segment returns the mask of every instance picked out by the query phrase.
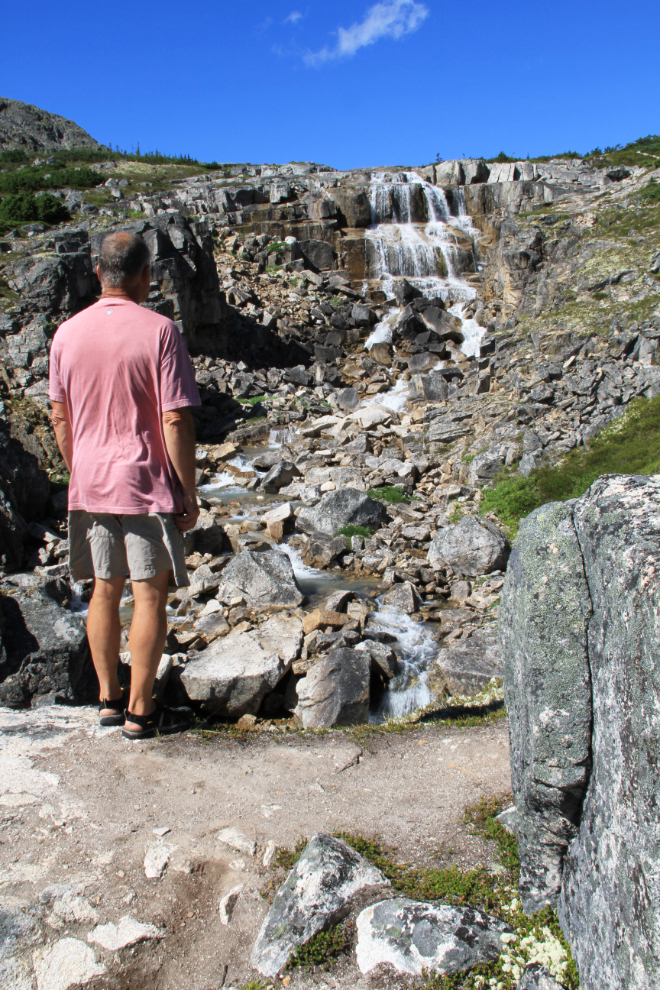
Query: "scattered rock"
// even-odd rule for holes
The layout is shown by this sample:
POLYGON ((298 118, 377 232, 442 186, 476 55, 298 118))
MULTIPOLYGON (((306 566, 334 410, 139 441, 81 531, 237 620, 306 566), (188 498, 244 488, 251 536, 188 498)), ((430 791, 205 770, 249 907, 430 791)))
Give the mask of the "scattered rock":
POLYGON ((468 907, 457 908, 444 905, 433 905, 402 898, 395 898, 374 904, 362 910, 357 920, 358 940, 356 950, 357 963, 362 973, 367 973, 380 965, 387 964, 393 966, 398 972, 419 975, 425 970, 449 975, 469 969, 481 962, 496 959, 504 949, 501 935, 512 930, 501 921, 478 910, 468 907))
POLYGON ((252 857, 256 855, 256 841, 247 837, 246 835, 236 828, 224 828, 217 835, 217 840, 222 843, 239 852, 252 857))
POLYGON ((101 945, 106 951, 116 952, 143 941, 163 938, 166 932, 150 924, 144 924, 129 916, 123 916, 117 925, 110 923, 99 925, 86 935, 89 943, 101 945))
POLYGON ((482 517, 466 516, 458 524, 439 530, 434 537, 428 552, 429 563, 434 567, 450 566, 455 570, 472 577, 505 568, 510 549, 506 536, 491 521, 482 517))
POLYGON ((224 926, 228 926, 239 898, 244 888, 242 884, 235 887, 222 897, 219 904, 220 921, 224 926))
POLYGON ((257 607, 270 605, 295 607, 301 604, 304 597, 298 587, 290 560, 284 553, 274 549, 257 553, 246 550, 236 555, 225 568, 222 575, 222 582, 218 591, 218 599, 228 601, 237 597, 243 597, 248 605, 257 607))
POLYGON ((83 986, 97 977, 103 976, 106 972, 105 966, 96 962, 93 950, 79 939, 68 937, 59 940, 54 946, 34 951, 33 961, 38 990, 67 990, 71 987, 83 986))
POLYGON ((159 879, 164 875, 172 853, 176 847, 169 846, 161 841, 147 845, 145 852, 144 866, 145 876, 149 879, 159 879))
POLYGON ((409 582, 404 582, 400 584, 395 584, 392 588, 385 596, 385 603, 407 614, 412 614, 418 611, 420 603, 419 597, 413 585, 409 582))
POLYGON ((486 638, 481 632, 475 632, 469 639, 447 648, 441 648, 429 668, 428 675, 428 686, 436 696, 443 694, 470 696, 478 693, 484 689, 493 678, 502 678, 502 666, 499 645, 495 639, 486 638))
POLYGON ((318 832, 310 840, 301 856, 278 891, 257 938, 252 953, 252 965, 265 977, 274 977, 285 966, 292 952, 297 946, 305 944, 316 933, 339 922, 348 914, 355 899, 360 893, 390 887, 389 882, 381 872, 375 868, 343 841, 318 832))
POLYGON ((304 508, 299 514, 296 521, 296 529, 309 534, 324 534, 333 538, 340 529, 350 525, 358 525, 375 529, 387 521, 387 514, 382 504, 364 493, 351 488, 344 488, 326 494, 314 508, 304 508))

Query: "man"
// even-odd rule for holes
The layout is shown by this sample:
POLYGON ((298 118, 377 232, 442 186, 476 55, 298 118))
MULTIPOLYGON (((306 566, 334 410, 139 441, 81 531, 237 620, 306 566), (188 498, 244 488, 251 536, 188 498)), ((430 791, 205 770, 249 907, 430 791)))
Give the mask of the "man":
POLYGON ((190 407, 200 403, 192 365, 177 327, 172 321, 141 306, 150 292, 150 254, 144 240, 123 231, 104 237, 97 271, 102 287, 102 299, 60 326, 54 338, 50 356, 51 417, 58 445, 71 476, 68 495, 71 579, 95 578, 86 628, 100 687, 100 720, 103 725, 124 725, 123 736, 134 739, 187 729, 194 713, 188 708, 172 709, 155 705, 153 687, 167 632, 166 609, 169 576, 173 570, 177 586, 189 584, 184 558, 182 533, 194 527, 199 515, 195 489, 195 439, 190 407), (128 706, 117 678, 120 637, 119 605, 127 576, 131 579, 135 608, 129 636, 131 683, 128 706))

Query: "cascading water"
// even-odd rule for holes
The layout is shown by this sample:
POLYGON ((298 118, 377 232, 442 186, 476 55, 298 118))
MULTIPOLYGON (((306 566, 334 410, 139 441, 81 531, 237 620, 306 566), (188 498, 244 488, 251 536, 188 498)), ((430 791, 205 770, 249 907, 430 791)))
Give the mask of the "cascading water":
MULTIPOLYGON (((484 331, 475 321, 462 317, 466 304, 475 298, 476 292, 461 275, 462 265, 466 239, 474 253, 474 236, 476 232, 467 213, 463 191, 459 189, 453 196, 459 216, 452 216, 444 191, 428 182, 415 172, 372 173, 369 191, 372 225, 366 232, 370 278, 381 280, 384 292, 393 296, 394 279, 404 277, 428 297, 439 297, 450 304, 448 311, 462 320, 465 339, 461 349, 468 356, 478 354, 479 343, 484 331)), ((375 327, 365 346, 392 339, 392 326, 399 313, 395 311, 375 327)))

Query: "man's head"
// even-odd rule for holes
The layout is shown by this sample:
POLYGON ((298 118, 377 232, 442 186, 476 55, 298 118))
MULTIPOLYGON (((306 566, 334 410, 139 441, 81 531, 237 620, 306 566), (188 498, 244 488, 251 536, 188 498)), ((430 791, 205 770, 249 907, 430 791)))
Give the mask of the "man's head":
POLYGON ((104 295, 124 295, 139 303, 145 301, 149 294, 150 278, 150 252, 145 242, 140 236, 124 232, 115 232, 107 235, 102 241, 97 272, 102 285, 104 295))

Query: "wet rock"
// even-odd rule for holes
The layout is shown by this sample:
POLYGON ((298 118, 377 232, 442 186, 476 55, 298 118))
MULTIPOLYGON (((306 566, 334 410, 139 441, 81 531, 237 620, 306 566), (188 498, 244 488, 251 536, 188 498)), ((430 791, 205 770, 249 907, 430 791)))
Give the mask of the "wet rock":
POLYGON ((510 548, 506 538, 494 523, 484 517, 465 516, 459 523, 438 531, 434 537, 428 552, 428 560, 432 567, 438 568, 448 566, 468 576, 476 576, 505 568, 510 548))
POLYGON ((333 537, 342 528, 351 525, 359 525, 375 529, 387 521, 387 513, 382 504, 364 493, 351 488, 345 488, 326 494, 316 506, 301 511, 297 518, 296 526, 300 531, 311 534, 323 534, 333 537))
POLYGON ((296 720, 305 728, 328 728, 334 725, 352 725, 365 724, 368 720, 371 657, 363 651, 347 648, 335 650, 318 661, 297 685, 298 704, 294 713, 296 720))
POLYGON ((436 696, 446 692, 451 695, 474 695, 484 689, 492 679, 502 677, 502 666, 498 642, 486 638, 483 633, 475 632, 469 639, 449 648, 441 648, 429 668, 428 679, 429 688, 436 696))
POLYGON ((303 561, 309 566, 321 569, 329 567, 341 554, 345 553, 347 546, 346 537, 340 536, 335 538, 314 534, 310 538, 303 552, 303 561))
POLYGON ((301 856, 278 891, 259 933, 252 952, 252 964, 263 976, 275 977, 286 964, 292 952, 322 930, 341 921, 349 912, 357 897, 364 893, 374 893, 391 885, 384 875, 343 841, 318 832, 312 837, 301 856))
POLYGON ((382 365, 389 368, 392 363, 392 348, 390 344, 386 342, 377 342, 370 348, 369 353, 370 357, 378 364, 382 365))
POLYGON ((264 492, 276 492, 292 483, 295 479, 300 477, 301 473, 294 463, 287 461, 278 461, 268 472, 262 480, 261 486, 264 492))
POLYGON ((243 597, 249 606, 255 607, 271 605, 296 607, 302 603, 304 597, 298 587, 290 560, 285 554, 277 550, 273 549, 257 553, 246 550, 236 555, 225 568, 222 575, 223 579, 217 595, 219 600, 229 601, 234 598, 243 597))
POLYGON ((32 701, 70 704, 93 700, 96 685, 86 634, 84 619, 61 607, 46 591, 46 582, 35 575, 31 587, 20 587, 17 574, 14 579, 7 579, 2 586, 3 593, 0 597, 0 617, 2 624, 2 638, 0 647, 0 703, 12 707, 20 707, 32 701))
POLYGON ((294 513, 294 509, 290 502, 286 502, 274 509, 264 514, 262 520, 266 525, 266 533, 277 542, 281 542, 285 533, 289 527, 293 525, 294 513))
POLYGON ((358 939, 356 949, 357 963, 362 973, 367 973, 381 965, 387 964, 394 967, 398 972, 419 975, 425 970, 449 975, 469 969, 481 962, 496 959, 504 949, 502 935, 512 930, 498 919, 470 907, 457 908, 444 905, 437 906, 401 897, 373 904, 362 911, 357 920, 358 939))
POLYGON ((407 614, 412 614, 418 611, 420 603, 419 597, 413 585, 409 582, 404 582, 400 584, 395 584, 385 597, 386 604, 390 605, 407 614))
POLYGON ((563 990, 562 985, 554 979, 552 975, 544 966, 539 963, 531 963, 526 966, 518 985, 518 990, 563 990))

